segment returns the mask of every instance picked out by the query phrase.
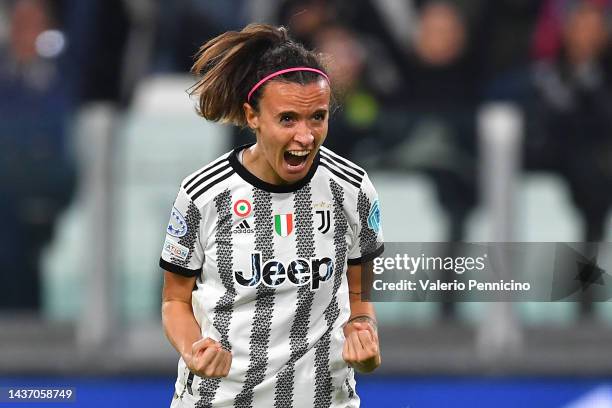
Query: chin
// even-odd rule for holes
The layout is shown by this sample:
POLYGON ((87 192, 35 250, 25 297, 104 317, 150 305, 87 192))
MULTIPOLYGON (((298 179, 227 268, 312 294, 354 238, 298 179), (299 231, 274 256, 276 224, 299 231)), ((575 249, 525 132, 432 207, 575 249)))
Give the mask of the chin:
POLYGON ((296 182, 300 180, 306 176, 310 170, 312 165, 312 161, 308 163, 306 163, 302 169, 292 171, 287 168, 283 168, 282 173, 278 173, 281 177, 286 183, 291 184, 296 182))

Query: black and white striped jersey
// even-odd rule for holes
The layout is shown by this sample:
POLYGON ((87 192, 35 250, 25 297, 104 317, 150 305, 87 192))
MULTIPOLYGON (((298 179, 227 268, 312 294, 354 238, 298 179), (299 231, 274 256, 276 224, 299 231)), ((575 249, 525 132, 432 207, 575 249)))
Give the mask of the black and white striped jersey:
POLYGON ((353 372, 342 359, 344 337, 342 327, 350 315, 346 265, 366 262, 383 253, 383 242, 377 194, 364 170, 322 146, 306 177, 293 185, 272 185, 257 178, 246 170, 236 156, 246 145, 229 152, 186 178, 182 183, 172 210, 160 261, 162 269, 198 279, 192 297, 193 312, 201 328, 202 336, 215 339, 232 352, 233 360, 229 376, 221 379, 201 378, 190 373, 180 358, 175 391, 186 406, 207 407, 359 407, 353 372))

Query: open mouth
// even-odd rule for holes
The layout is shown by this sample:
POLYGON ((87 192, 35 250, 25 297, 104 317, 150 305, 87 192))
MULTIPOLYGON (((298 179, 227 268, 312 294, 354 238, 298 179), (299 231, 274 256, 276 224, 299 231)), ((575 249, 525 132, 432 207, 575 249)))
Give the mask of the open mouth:
POLYGON ((284 159, 288 165, 292 167, 296 167, 300 166, 305 163, 311 150, 289 150, 284 152, 284 159))

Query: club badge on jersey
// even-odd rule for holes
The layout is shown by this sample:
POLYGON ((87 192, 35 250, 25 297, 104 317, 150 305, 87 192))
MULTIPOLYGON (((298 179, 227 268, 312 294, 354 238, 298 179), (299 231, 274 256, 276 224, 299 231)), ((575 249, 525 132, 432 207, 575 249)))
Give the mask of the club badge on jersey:
POLYGON ((315 213, 320 216, 320 223, 317 227, 318 231, 319 231, 323 234, 327 233, 329 231, 331 224, 331 214, 330 210, 316 210, 315 213))

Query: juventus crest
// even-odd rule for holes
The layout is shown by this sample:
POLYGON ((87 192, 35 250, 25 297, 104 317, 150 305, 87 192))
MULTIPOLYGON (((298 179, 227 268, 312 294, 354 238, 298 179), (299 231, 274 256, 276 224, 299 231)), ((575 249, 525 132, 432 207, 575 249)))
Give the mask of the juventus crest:
POLYGON ((318 210, 317 209, 316 214, 320 215, 319 220, 320 218, 320 223, 317 227, 317 228, 320 232, 324 234, 328 232, 330 228, 331 223, 331 219, 330 210, 318 210))

